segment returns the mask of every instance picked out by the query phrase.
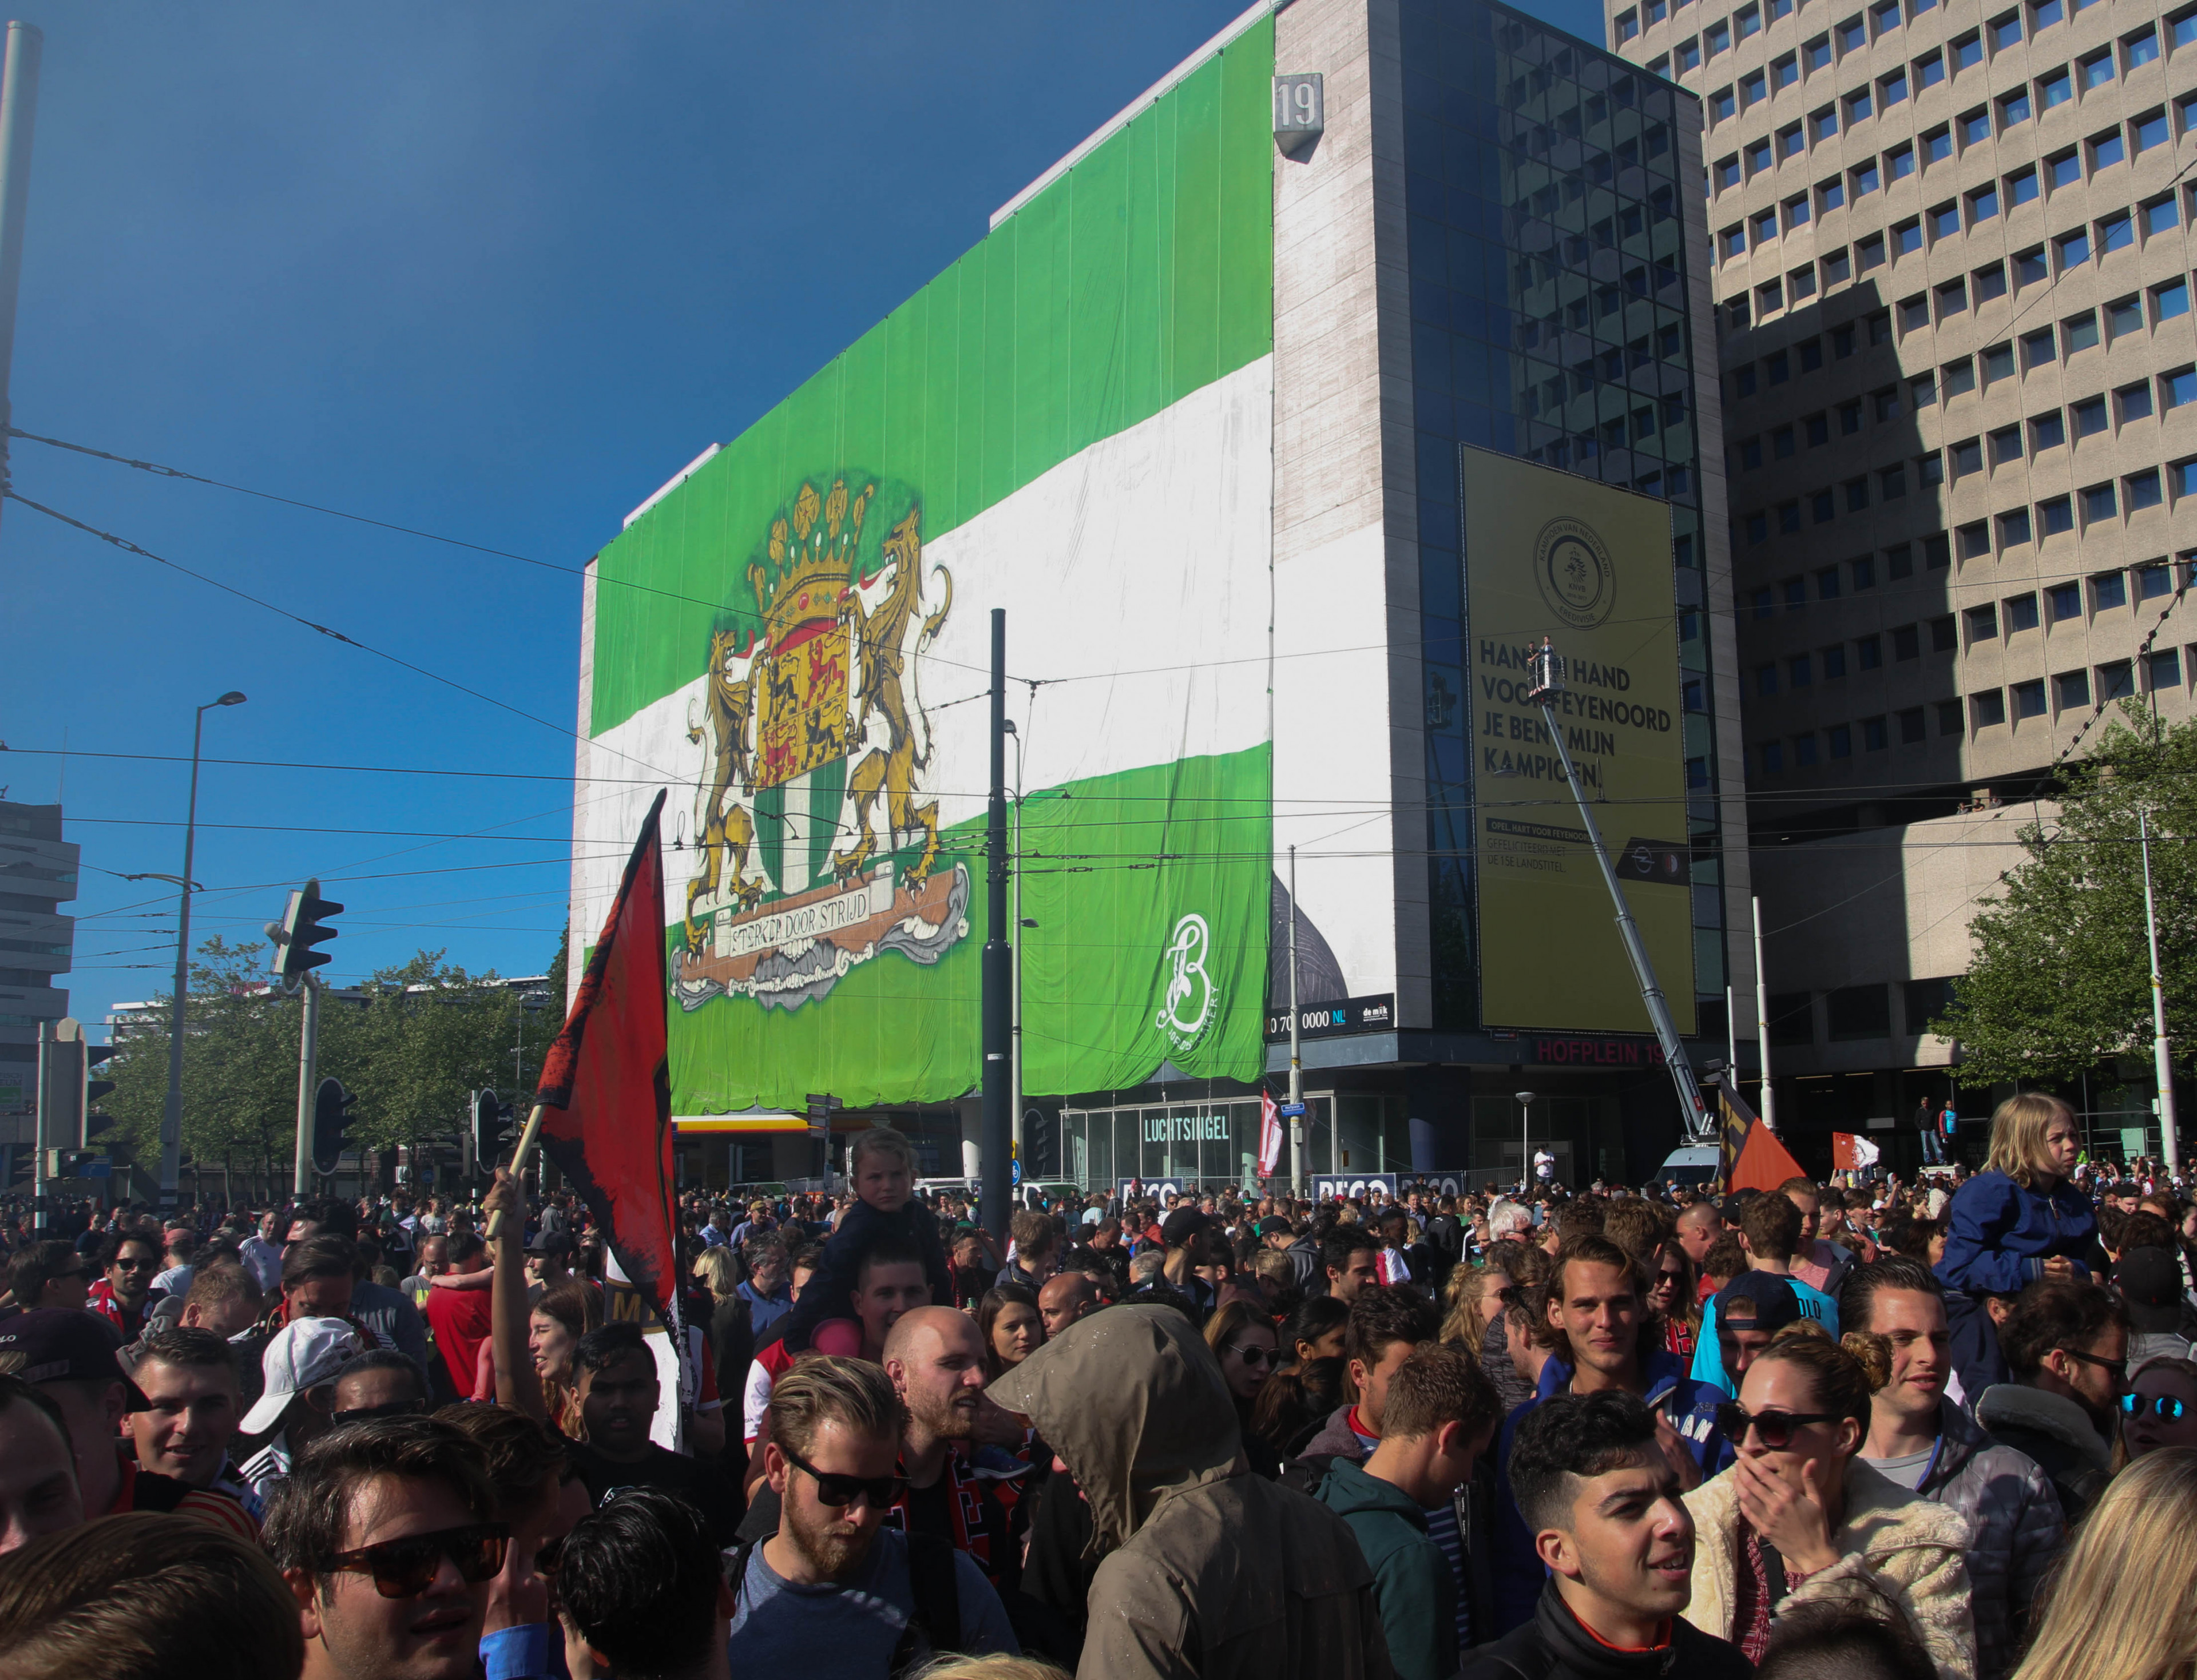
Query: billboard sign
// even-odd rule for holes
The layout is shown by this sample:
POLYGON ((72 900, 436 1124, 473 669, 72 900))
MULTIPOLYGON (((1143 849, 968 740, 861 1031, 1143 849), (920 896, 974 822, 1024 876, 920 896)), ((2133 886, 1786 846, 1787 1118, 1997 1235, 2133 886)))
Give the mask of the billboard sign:
POLYGON ((1659 500, 1514 458, 1466 446, 1460 450, 1467 600, 1466 653, 1472 731, 1481 1020, 1491 1026, 1582 1033, 1644 1033, 1652 1029, 1614 925, 1609 895, 1539 705, 1527 702, 1529 656, 1547 636, 1563 662, 1555 715, 1679 1032, 1695 1031, 1691 887, 1670 509, 1659 500))
POLYGON ((597 926, 636 813, 665 785, 672 1104, 682 1116, 803 1107, 807 1092, 826 1090, 849 1106, 954 1101, 978 1086, 991 611, 1004 608, 1017 757, 1023 1091, 1039 1096, 1134 1086, 1168 1065, 1185 1077, 1255 1080, 1261 1071, 1272 836, 1268 672, 1217 651, 1267 646, 1272 501, 1272 21, 1255 21, 1008 215, 977 246, 632 521, 594 562, 584 619, 572 924, 597 926))

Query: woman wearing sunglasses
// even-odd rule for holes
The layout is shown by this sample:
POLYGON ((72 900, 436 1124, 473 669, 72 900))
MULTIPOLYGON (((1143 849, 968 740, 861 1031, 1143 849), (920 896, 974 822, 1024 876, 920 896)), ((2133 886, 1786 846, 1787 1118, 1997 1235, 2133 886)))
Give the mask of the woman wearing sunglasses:
POLYGON ((2151 1359, 2133 1373, 2129 1391, 2119 1399, 2123 1437, 2130 1460, 2166 1447, 2197 1447, 2197 1363, 2173 1357, 2151 1359))
POLYGON ((1647 1300, 1650 1312, 1661 1322, 1665 1350, 1689 1360, 1696 1353, 1702 1314, 1696 1295, 1696 1274, 1692 1260, 1680 1243, 1674 1238, 1664 1240, 1656 1250, 1647 1300))
POLYGON ((1684 1498, 1697 1529, 1689 1621, 1739 1646, 1752 1662, 1760 1660, 1777 1614, 1801 1603, 1837 1602, 1886 1621, 1902 1620, 1922 1642, 1941 1680, 1973 1680, 1976 1669, 1968 1578, 1962 1554, 1970 1537, 1965 1521, 1951 1509, 1923 1499, 1877 1472, 1857 1456, 1868 1434, 1871 1393, 1890 1374, 1888 1351, 1881 1339, 1859 1332, 1835 1345, 1812 1320, 1790 1324, 1748 1365, 1737 1400, 1720 1406, 1717 1422, 1739 1455, 1733 1466, 1684 1498))
POLYGON ((1219 1363, 1234 1405, 1246 1454, 1255 1474, 1278 1477, 1282 1463, 1274 1447, 1255 1432, 1252 1422, 1255 1403, 1279 1364, 1278 1339, 1272 1321, 1241 1300, 1229 1301, 1208 1320, 1203 1336, 1219 1363))

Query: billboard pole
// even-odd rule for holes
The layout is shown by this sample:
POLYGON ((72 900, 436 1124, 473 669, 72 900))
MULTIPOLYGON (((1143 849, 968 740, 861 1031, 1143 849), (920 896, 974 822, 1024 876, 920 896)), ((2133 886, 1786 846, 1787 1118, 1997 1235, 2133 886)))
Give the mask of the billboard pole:
POLYGON ((0 490, 9 484, 9 427, 12 426, 11 386, 12 362, 43 37, 39 28, 27 22, 14 20, 6 24, 4 64, 0 64, 0 490))
MULTIPOLYGON (((1754 962, 1759 1074, 1759 1115, 1773 1133, 1776 1130, 1774 1089, 1771 1081, 1771 1047, 1767 1027, 1766 989, 1759 897, 1750 897, 1754 962)), ((1736 1089, 1736 1065, 1733 1064, 1736 1089)))
POLYGON ((1006 777, 1006 613, 997 607, 991 611, 990 779, 986 832, 988 938, 982 953, 982 1208, 983 1226, 1003 1245, 1008 1233, 1012 1116, 1010 1110, 1012 963, 1008 936, 1009 907, 1006 777))
POLYGON ((1680 1101, 1683 1119, 1690 1138, 1705 1136, 1710 1126, 1704 1103, 1644 944, 1619 883, 1564 741, 1555 715, 1555 696, 1563 692, 1556 657, 1547 637, 1533 657, 1527 701, 1540 705, 1551 743, 1562 766, 1614 908, 1619 932, 1680 1101))

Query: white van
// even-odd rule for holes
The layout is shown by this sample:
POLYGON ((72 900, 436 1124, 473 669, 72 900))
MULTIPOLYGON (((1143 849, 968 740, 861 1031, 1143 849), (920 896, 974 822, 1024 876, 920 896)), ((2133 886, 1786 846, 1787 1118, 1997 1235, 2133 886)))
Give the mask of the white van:
POLYGON ((1655 1175, 1656 1183, 1677 1182, 1681 1185, 1699 1189, 1717 1178, 1721 1152, 1716 1144, 1682 1146, 1668 1154, 1655 1175))

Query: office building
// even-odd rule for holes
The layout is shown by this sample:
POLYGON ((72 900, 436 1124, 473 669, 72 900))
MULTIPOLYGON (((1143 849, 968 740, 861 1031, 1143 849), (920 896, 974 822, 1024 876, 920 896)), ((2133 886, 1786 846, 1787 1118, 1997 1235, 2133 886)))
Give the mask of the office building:
POLYGON ((76 898, 79 848, 62 838, 62 808, 0 801, 0 1182, 7 1182, 20 1151, 34 1148, 39 1034, 68 1015, 68 991, 57 982, 72 966, 73 918, 61 912, 61 905, 76 898))
MULTIPOLYGON (((2197 153, 2197 7, 2168 14, 2101 0, 2049 0, 1984 9, 1939 0, 1618 0, 1607 12, 1615 49, 1700 96, 1707 113, 1701 193, 1713 236, 1754 876, 1761 898, 1778 1105, 1805 1162, 1828 1163, 1828 1131, 1891 1127, 1947 1092, 1955 1046, 1924 1030, 1968 961, 1968 922, 2019 851, 2056 765, 2095 742, 2123 697, 2138 696, 2171 721, 2188 716, 2197 623, 2184 604, 2197 520, 2197 362, 2185 170, 2197 153)), ((2148 1121, 2147 1079, 2091 1098, 2099 1130, 2148 1121)), ((1963 1111, 1987 1114, 1988 1094, 1972 1092, 1963 1111)))

